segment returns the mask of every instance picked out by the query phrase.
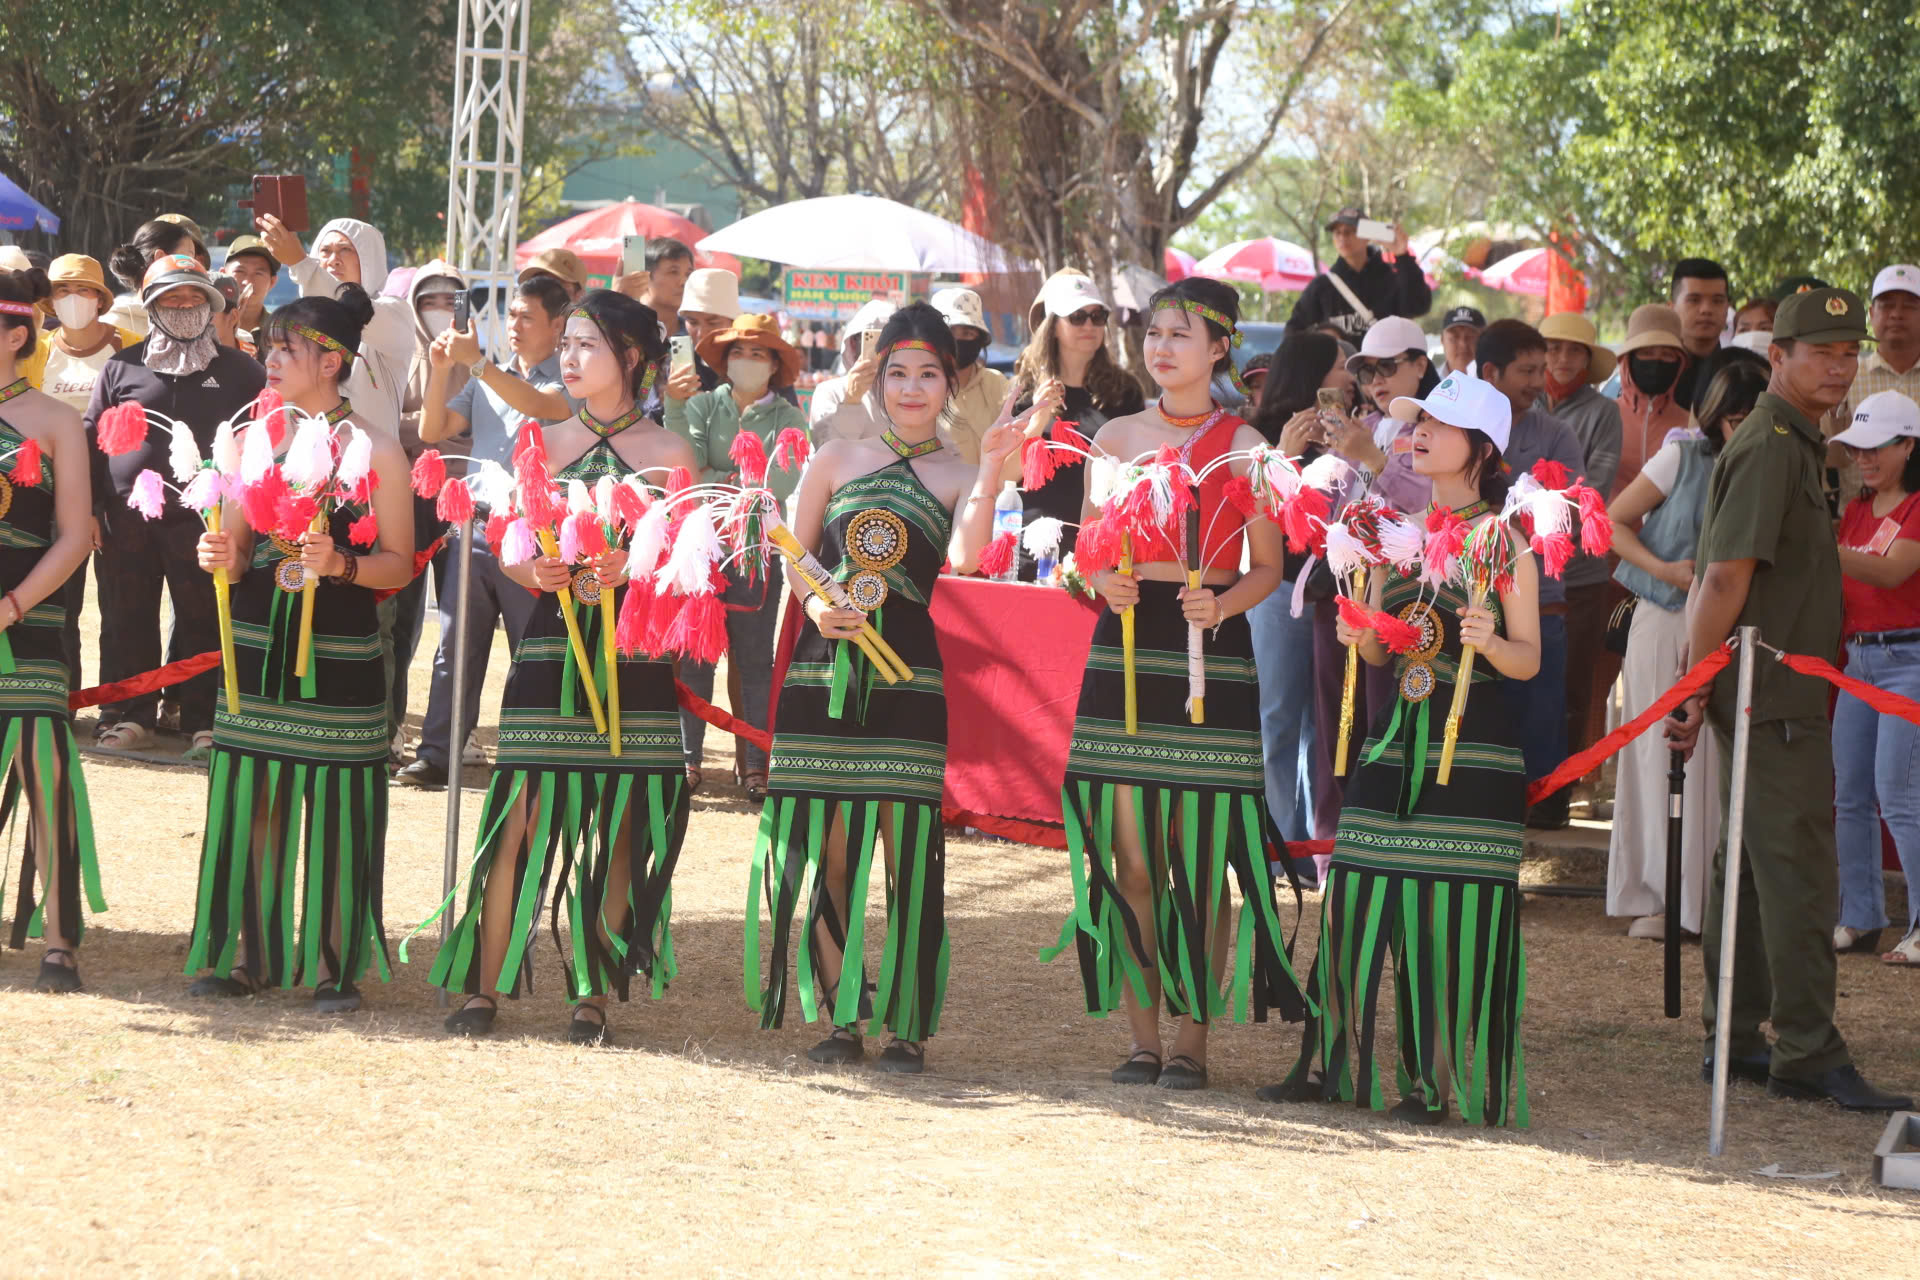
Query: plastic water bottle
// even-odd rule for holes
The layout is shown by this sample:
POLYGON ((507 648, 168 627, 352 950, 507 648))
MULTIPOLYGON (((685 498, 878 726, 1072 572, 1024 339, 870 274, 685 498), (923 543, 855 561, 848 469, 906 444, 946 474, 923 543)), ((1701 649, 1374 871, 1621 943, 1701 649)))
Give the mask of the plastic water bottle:
POLYGON ((1016 581, 1018 577, 1018 543, 1023 525, 1023 501, 1014 480, 1007 480, 995 500, 993 528, 995 539, 1007 533, 1014 537, 1016 544, 1016 553, 1007 570, 996 577, 996 581, 1016 581))

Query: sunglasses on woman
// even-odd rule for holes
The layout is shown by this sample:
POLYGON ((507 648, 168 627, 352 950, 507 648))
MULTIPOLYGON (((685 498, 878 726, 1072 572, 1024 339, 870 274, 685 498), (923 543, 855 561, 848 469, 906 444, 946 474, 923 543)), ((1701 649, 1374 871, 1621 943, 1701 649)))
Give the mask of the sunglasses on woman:
POLYGON ((1078 327, 1082 327, 1090 325, 1103 326, 1108 322, 1109 312, 1103 308, 1085 308, 1064 318, 1064 323, 1078 327))
POLYGON ((1364 384, 1374 380, 1391 376, 1403 361, 1404 357, 1394 357, 1379 361, 1363 361, 1354 369, 1357 382, 1364 384))

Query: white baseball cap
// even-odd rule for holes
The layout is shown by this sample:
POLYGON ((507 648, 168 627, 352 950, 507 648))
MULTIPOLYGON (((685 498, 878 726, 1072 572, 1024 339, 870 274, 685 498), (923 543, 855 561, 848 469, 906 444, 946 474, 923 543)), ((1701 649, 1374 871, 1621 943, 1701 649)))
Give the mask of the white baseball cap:
POLYGON ((1920 297, 1920 267, 1907 264, 1896 264, 1883 269, 1875 276, 1869 300, 1879 298, 1882 294, 1901 290, 1920 297))
POLYGON ((1100 294, 1091 278, 1080 274, 1059 273, 1049 279, 1042 288, 1038 301, 1045 313, 1062 319, 1089 307, 1096 307, 1111 310, 1110 304, 1100 294))
POLYGON ((1920 407, 1912 399, 1897 391, 1883 391, 1865 397, 1857 404, 1849 428, 1831 438, 1833 443, 1864 449, 1877 449, 1900 437, 1920 438, 1920 407))
POLYGON ((984 333, 991 333, 986 320, 982 300, 975 291, 960 286, 941 290, 933 294, 930 300, 931 305, 940 312, 950 328, 964 326, 975 328, 984 333))
POLYGON ((1427 338, 1417 322, 1405 317, 1390 316, 1377 321, 1367 329, 1358 352, 1346 360, 1346 367, 1349 372, 1356 372, 1360 361, 1400 356, 1410 351, 1426 352, 1427 338))
POLYGON ((851 340, 866 329, 883 327, 892 317, 898 308, 889 299, 876 297, 870 299, 860 307, 842 330, 841 339, 843 344, 851 340))
POLYGON ((1483 432, 1504 454, 1509 442, 1513 413, 1511 402, 1502 392, 1481 379, 1456 372, 1448 375, 1424 398, 1396 397, 1389 406, 1391 417, 1402 422, 1414 422, 1420 409, 1436 420, 1458 428, 1483 432))
POLYGON ((742 310, 739 300, 738 279, 731 271, 720 268, 702 268, 691 271, 686 280, 680 310, 719 315, 730 319, 737 318, 742 310))

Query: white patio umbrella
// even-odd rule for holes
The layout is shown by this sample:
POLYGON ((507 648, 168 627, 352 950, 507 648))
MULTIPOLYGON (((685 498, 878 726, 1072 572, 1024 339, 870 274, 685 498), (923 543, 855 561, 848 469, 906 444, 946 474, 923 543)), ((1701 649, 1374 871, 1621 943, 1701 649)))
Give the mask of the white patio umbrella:
POLYGON ((701 239, 697 248, 808 268, 930 273, 1001 273, 1026 269, 1030 265, 1012 258, 997 246, 956 223, 885 198, 862 195, 842 195, 794 201, 752 215, 701 239))

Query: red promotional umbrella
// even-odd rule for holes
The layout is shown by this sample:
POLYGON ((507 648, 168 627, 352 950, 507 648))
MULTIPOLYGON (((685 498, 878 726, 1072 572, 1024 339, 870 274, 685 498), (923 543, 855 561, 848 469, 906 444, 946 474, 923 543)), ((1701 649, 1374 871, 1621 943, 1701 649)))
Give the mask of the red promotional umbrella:
POLYGON ((1196 274, 1197 260, 1190 254, 1176 248, 1168 247, 1164 253, 1164 275, 1169 282, 1176 281, 1196 274))
POLYGON ((1302 291, 1318 272, 1313 256, 1310 251, 1296 244, 1274 237, 1264 237, 1259 239, 1238 241, 1215 251, 1199 261, 1194 274, 1221 279, 1240 280, 1258 284, 1267 292, 1302 291))
MULTIPOLYGON (((617 279, 622 272, 622 258, 626 236, 672 237, 692 248, 710 233, 690 220, 669 210, 634 200, 590 210, 559 222, 517 247, 516 264, 523 266, 542 251, 555 248, 571 249, 591 274, 617 279)), ((694 250, 696 267, 722 267, 738 275, 742 267, 733 255, 694 250)))

